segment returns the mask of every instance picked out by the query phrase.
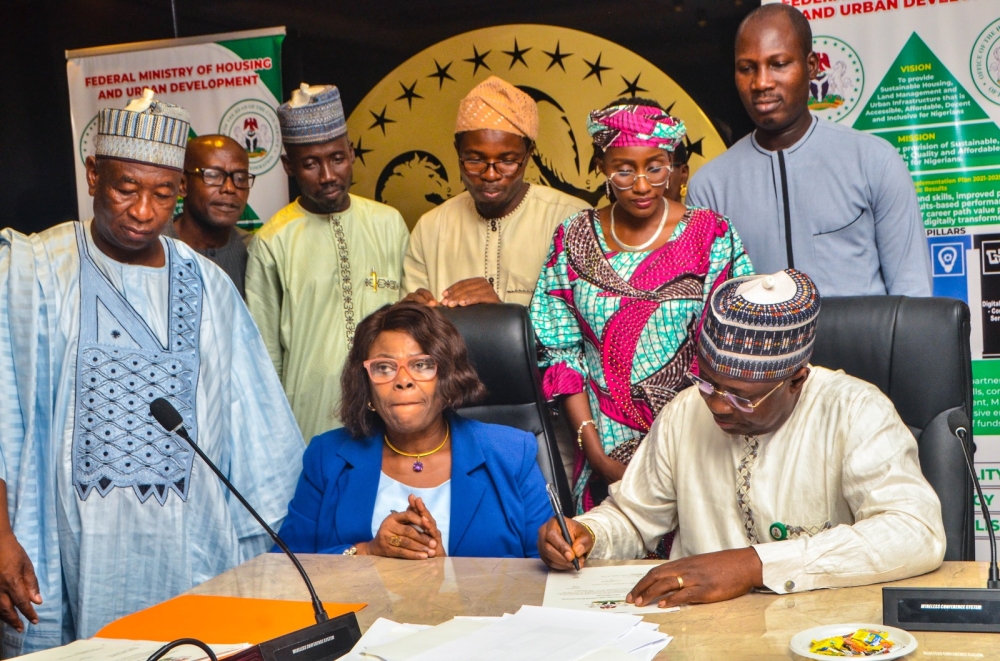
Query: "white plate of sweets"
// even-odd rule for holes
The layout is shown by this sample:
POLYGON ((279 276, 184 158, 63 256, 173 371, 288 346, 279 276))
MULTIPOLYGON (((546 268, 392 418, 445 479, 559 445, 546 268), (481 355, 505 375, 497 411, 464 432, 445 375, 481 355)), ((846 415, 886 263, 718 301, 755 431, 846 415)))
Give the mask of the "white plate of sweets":
POLYGON ((802 657, 823 661, 835 658, 859 658, 885 660, 900 658, 916 650, 918 645, 914 636, 904 630, 879 624, 847 623, 819 626, 801 632, 792 637, 789 646, 792 652, 802 657))

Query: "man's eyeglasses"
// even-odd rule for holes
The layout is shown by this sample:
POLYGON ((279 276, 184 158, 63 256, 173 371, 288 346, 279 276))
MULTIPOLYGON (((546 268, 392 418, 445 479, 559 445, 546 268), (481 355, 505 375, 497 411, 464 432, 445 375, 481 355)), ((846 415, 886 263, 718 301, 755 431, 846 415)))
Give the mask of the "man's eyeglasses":
POLYGON ((620 190, 625 190, 633 188, 639 178, 645 178, 649 186, 658 187, 666 185, 672 170, 671 166, 666 165, 647 168, 644 174, 637 174, 633 171, 619 171, 612 174, 609 179, 614 186, 620 190))
POLYGON ((689 372, 685 376, 695 385, 698 387, 700 392, 706 399, 716 394, 723 398, 729 405, 744 413, 751 413, 765 400, 779 388, 787 382, 787 379, 779 383, 770 391, 754 403, 747 399, 729 392, 717 389, 713 384, 689 372))
POLYGON ((224 185, 227 178, 231 178, 234 186, 238 189, 245 190, 251 189, 255 180, 255 175, 243 170, 230 172, 217 168, 195 168, 192 170, 185 170, 185 174, 191 174, 198 175, 207 186, 220 187, 224 185))
POLYGON ((411 378, 416 381, 430 381, 436 376, 438 367, 436 362, 430 355, 420 355, 412 357, 401 363, 393 358, 377 358, 364 361, 363 364, 369 375, 372 382, 376 384, 382 384, 394 381, 401 367, 406 369, 411 378))
POLYGON ((504 177, 513 177, 526 162, 530 155, 529 155, 520 160, 513 160, 507 159, 496 161, 489 161, 478 159, 469 159, 459 158, 460 163, 467 174, 475 176, 483 176, 491 167, 495 169, 497 173, 504 177))

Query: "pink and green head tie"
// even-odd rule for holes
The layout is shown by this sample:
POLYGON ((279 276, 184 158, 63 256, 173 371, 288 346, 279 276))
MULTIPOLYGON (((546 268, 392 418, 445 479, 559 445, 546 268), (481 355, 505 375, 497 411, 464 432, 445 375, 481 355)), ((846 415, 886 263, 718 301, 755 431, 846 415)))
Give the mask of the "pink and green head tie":
POLYGON ((589 116, 588 131, 596 145, 603 150, 614 147, 657 147, 672 153, 686 134, 686 127, 682 121, 671 116, 663 110, 654 106, 627 104, 592 111, 589 116))

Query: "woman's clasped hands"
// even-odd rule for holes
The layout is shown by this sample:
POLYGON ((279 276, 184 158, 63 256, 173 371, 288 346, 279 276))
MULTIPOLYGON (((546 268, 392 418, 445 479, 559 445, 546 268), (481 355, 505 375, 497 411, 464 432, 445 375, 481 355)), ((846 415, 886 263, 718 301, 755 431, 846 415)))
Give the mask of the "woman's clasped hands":
POLYGON ((446 553, 436 521, 424 504, 422 499, 411 494, 408 499, 408 508, 402 512, 393 512, 385 518, 372 541, 357 544, 358 554, 409 559, 424 559, 446 557, 446 553))

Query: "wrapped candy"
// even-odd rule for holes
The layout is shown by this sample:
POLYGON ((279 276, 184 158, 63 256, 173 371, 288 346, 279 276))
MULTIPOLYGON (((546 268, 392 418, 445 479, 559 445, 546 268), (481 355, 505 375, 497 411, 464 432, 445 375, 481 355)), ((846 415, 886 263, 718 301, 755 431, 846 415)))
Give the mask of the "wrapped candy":
POLYGON ((844 636, 838 636, 812 641, 810 651, 815 654, 848 657, 866 657, 887 654, 895 644, 893 641, 889 640, 887 632, 865 629, 860 629, 844 636))

